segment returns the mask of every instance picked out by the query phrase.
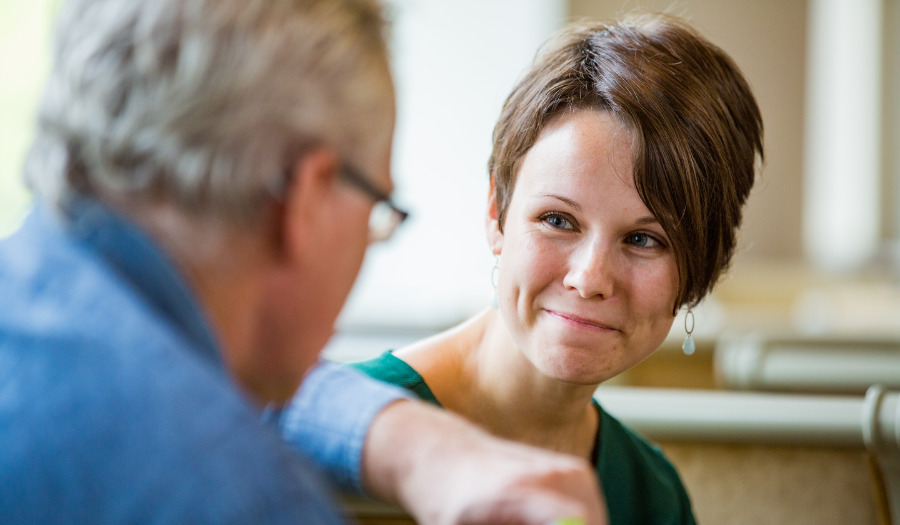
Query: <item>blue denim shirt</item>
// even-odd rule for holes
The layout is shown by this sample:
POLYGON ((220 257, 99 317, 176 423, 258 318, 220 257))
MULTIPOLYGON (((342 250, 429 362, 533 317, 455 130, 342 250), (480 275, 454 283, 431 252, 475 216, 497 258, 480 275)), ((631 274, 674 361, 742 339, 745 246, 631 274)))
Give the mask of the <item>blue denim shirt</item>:
POLYGON ((314 370, 289 406, 268 412, 275 425, 262 423, 261 412, 235 387, 223 365, 213 333, 186 284, 163 254, 137 227, 94 201, 82 198, 69 202, 61 216, 43 207, 32 213, 18 233, 0 242, 0 523, 341 523, 318 469, 324 469, 336 483, 348 488, 360 488, 360 456, 365 432, 375 414, 386 404, 404 395, 330 364, 314 370))

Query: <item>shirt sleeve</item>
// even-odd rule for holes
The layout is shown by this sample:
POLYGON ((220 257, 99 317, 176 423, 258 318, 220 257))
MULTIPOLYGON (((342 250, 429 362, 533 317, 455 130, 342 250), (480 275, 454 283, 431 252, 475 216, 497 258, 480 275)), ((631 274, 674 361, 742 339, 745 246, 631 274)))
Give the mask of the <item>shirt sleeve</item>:
POLYGON ((362 451, 366 434, 374 418, 387 404, 400 399, 409 399, 410 395, 404 390, 373 379, 351 368, 328 362, 323 362, 308 373, 296 395, 278 416, 278 426, 283 438, 293 447, 306 455, 337 483, 341 489, 362 493, 361 464, 362 451))

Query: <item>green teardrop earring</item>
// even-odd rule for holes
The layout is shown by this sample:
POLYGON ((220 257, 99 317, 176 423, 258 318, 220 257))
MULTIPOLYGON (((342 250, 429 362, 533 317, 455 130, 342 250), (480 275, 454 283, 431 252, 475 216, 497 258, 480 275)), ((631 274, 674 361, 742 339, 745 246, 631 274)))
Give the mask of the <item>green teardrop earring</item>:
POLYGON ((691 307, 689 307, 685 315, 685 330, 687 334, 682 346, 682 349, 685 355, 690 355, 694 354, 696 348, 695 343, 692 337, 692 333, 695 325, 695 318, 691 307))

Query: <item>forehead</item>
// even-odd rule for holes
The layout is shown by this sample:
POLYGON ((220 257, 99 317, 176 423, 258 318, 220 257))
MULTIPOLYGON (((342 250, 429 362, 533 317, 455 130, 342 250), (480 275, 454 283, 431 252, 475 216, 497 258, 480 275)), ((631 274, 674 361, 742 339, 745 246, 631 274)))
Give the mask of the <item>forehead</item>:
POLYGON ((622 186, 634 189, 633 147, 633 134, 627 126, 609 112, 585 109, 572 112, 567 112, 553 117, 542 130, 533 146, 524 157, 516 183, 540 187, 555 187, 561 185, 596 186, 599 181, 605 187, 622 186))

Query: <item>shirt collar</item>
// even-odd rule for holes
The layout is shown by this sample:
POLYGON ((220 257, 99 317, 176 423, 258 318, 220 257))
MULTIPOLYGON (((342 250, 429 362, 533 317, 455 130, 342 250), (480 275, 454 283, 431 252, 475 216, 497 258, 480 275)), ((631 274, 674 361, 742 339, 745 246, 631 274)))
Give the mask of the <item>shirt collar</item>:
POLYGON ((64 227, 70 235, 97 253, 121 275, 155 309, 172 323, 201 355, 218 365, 223 366, 217 343, 209 324, 183 278, 179 274, 166 254, 136 225, 94 199, 80 195, 68 197, 61 207, 64 227))

